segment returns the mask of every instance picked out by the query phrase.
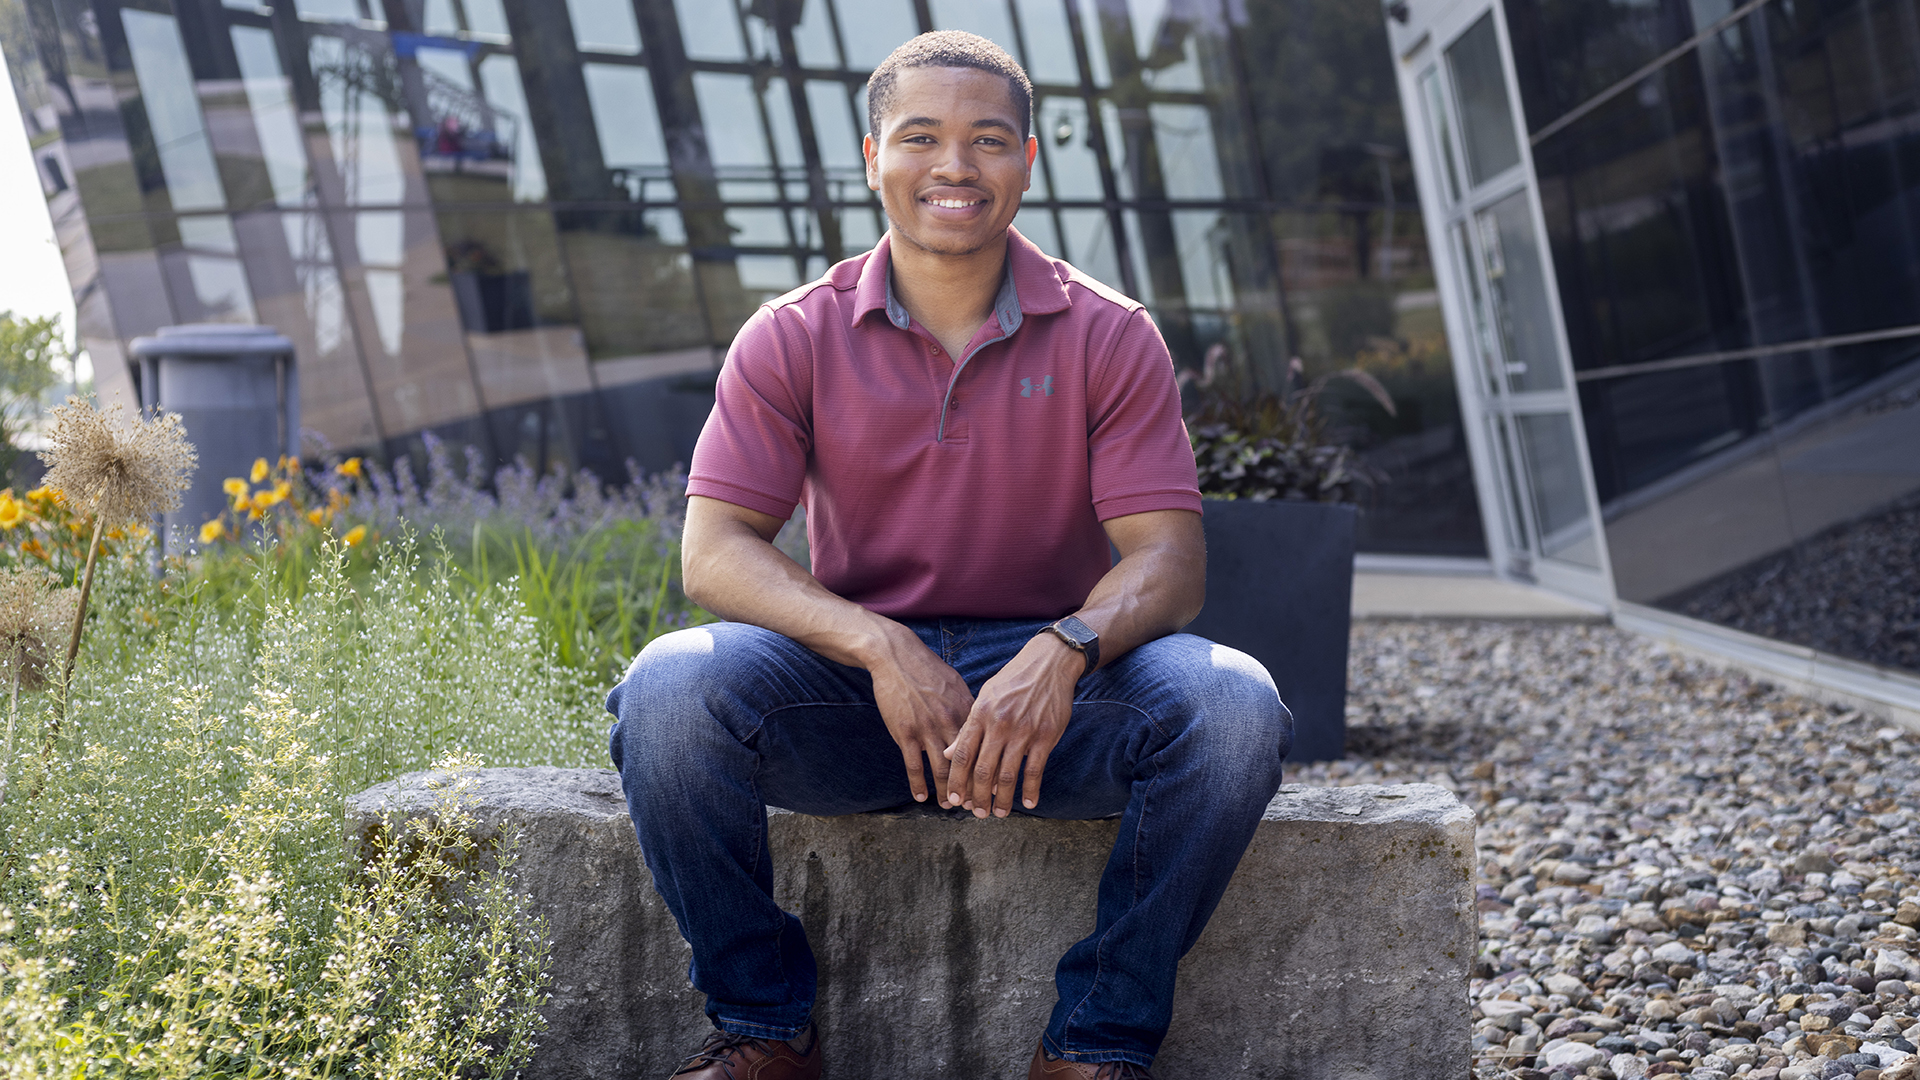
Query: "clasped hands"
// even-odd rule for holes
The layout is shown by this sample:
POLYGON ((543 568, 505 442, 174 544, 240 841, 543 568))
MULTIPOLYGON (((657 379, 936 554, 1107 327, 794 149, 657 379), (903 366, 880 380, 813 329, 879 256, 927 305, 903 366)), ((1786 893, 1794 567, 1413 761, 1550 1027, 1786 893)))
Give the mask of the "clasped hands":
POLYGON ((1010 662, 984 684, 976 699, 958 673, 915 638, 869 669, 880 714, 902 752, 914 800, 925 802, 933 790, 944 807, 966 807, 977 817, 1008 816, 1017 792, 1026 810, 1038 806, 1045 763, 1070 721, 1075 686, 1085 667, 1084 657, 1051 635, 1035 636, 1010 662))

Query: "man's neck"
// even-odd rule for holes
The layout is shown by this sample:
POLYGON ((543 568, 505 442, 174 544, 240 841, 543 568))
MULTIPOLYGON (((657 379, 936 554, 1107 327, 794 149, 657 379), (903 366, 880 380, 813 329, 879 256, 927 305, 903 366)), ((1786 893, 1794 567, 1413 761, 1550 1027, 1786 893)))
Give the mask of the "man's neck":
POLYGON ((926 328, 946 349, 950 357, 957 362, 967 344, 992 312, 994 303, 1005 275, 1009 247, 1004 233, 1000 241, 966 255, 937 254, 902 241, 896 233, 891 248, 891 278, 895 299, 905 308, 911 318, 926 328))

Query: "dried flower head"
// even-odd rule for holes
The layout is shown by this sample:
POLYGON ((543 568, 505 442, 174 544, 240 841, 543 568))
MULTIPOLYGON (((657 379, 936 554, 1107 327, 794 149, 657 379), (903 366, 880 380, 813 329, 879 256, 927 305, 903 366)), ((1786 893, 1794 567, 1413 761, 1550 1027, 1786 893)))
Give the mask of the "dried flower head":
POLYGON ((43 483, 59 491, 80 510, 104 520, 109 527, 139 520, 177 508, 197 461, 197 454, 186 438, 179 415, 169 413, 150 419, 136 417, 131 424, 118 424, 119 405, 105 412, 78 398, 72 398, 56 410, 48 448, 40 455, 49 468, 43 483))
POLYGON ((75 617, 78 603, 78 589, 59 586, 56 576, 45 570, 21 565, 0 572, 0 681, 10 686, 17 675, 21 689, 38 690, 46 684, 58 649, 75 617))

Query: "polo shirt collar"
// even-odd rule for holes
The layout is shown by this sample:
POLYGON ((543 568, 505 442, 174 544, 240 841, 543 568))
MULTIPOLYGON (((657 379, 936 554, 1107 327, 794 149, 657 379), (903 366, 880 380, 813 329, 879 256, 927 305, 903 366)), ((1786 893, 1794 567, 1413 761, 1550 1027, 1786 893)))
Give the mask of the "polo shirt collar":
MULTIPOLYGON (((1008 232, 1008 267, 992 307, 1003 336, 1011 335, 1021 324, 1026 314, 1047 314, 1064 310, 1071 305, 1061 270, 1040 249, 1010 226, 1008 232)), ((903 330, 910 326, 910 316, 895 297, 891 285, 891 231, 883 236, 863 266, 855 286, 855 301, 851 322, 856 325, 872 311, 884 311, 890 323, 903 330)))

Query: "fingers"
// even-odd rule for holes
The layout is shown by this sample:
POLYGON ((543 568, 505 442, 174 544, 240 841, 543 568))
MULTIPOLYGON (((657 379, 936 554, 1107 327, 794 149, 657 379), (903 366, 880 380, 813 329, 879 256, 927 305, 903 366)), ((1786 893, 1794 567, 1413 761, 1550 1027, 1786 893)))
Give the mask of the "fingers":
POLYGON ((967 804, 967 781, 971 774, 972 765, 977 755, 981 727, 970 717, 953 741, 942 753, 948 771, 943 788, 948 792, 947 803, 948 807, 959 807, 967 804))
POLYGON ((1031 810, 1037 807, 1045 763, 1050 755, 1051 745, 1029 747, 1024 766, 1024 781, 1021 787, 1022 802, 1026 809, 1031 810))
MULTIPOLYGON (((999 725, 989 725, 979 752, 975 757, 971 777, 971 798, 968 805, 976 817, 984 818, 995 810, 995 795, 999 786, 1002 761, 1006 758, 1006 747, 999 725)), ((1007 807, 1003 804, 998 807, 999 816, 1005 816, 1007 807)), ((1011 797, 1012 783, 1010 777, 1006 789, 1011 797)))
POLYGON ((925 802, 928 796, 928 787, 924 770, 922 750, 919 746, 901 746, 908 781, 915 802, 925 802))

